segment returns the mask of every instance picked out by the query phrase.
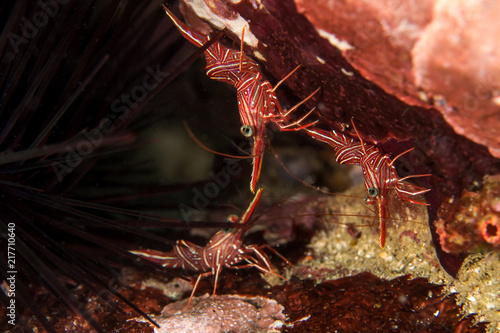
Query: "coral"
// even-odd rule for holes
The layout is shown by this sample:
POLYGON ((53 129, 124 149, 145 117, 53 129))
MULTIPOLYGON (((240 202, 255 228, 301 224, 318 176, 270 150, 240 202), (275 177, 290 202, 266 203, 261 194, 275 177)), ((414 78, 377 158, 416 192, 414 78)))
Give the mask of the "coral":
POLYGON ((484 219, 480 225, 481 234, 484 240, 488 243, 497 248, 500 244, 500 224, 499 217, 495 215, 492 216, 489 216, 484 219))
POLYGON ((497 118, 490 115, 500 113, 499 86, 498 79, 500 54, 498 48, 499 25, 495 18, 499 5, 486 0, 475 1, 473 5, 467 1, 453 1, 429 0, 416 2, 408 1, 380 1, 374 2, 363 0, 348 1, 312 1, 295 0, 299 12, 304 14, 319 32, 341 51, 343 55, 363 76, 410 105, 418 105, 428 108, 433 105, 454 128, 456 132, 488 147, 493 156, 500 157, 500 143, 496 131, 500 124, 497 118))
POLYGON ((488 321, 491 323, 488 328, 488 332, 500 332, 500 291, 497 283, 500 279, 500 269, 498 265, 500 258, 500 253, 494 253, 490 252, 485 254, 474 254, 468 257, 460 270, 456 280, 454 280, 446 287, 449 293, 456 293, 457 303, 463 307, 463 313, 473 313, 478 314, 475 320, 488 321))
POLYGON ((322 274, 322 280, 343 277, 353 272, 359 272, 368 271, 382 278, 394 278, 403 274, 414 274, 421 277, 430 278, 436 283, 441 283, 446 280, 446 275, 441 269, 435 256, 431 235, 426 224, 427 214, 424 206, 407 203, 401 203, 397 197, 391 198, 394 204, 390 206, 391 215, 387 222, 387 245, 382 249, 379 245, 379 232, 378 219, 367 208, 359 198, 364 195, 364 185, 360 184, 343 193, 351 198, 340 196, 318 199, 314 210, 319 213, 324 212, 323 223, 327 226, 327 230, 317 232, 310 245, 311 252, 311 260, 305 263, 310 269, 301 268, 302 276, 306 278, 317 275, 312 270, 330 270, 329 274, 322 274))
POLYGON ((481 185, 481 189, 476 191, 463 191, 461 196, 443 205, 439 213, 439 218, 436 224, 442 248, 446 251, 454 253, 469 253, 499 248, 500 242, 500 175, 485 176, 481 185))
POLYGON ((295 325, 286 332, 425 332, 484 332, 485 324, 474 325, 472 316, 460 317, 460 309, 456 305, 454 296, 439 296, 442 290, 441 286, 430 284, 424 279, 410 279, 407 275, 391 280, 380 279, 368 273, 364 273, 318 284, 311 280, 292 281, 274 289, 272 296, 285 306, 286 312, 295 325))
MULTIPOLYGON (((322 210, 340 212, 340 216, 325 216, 323 221, 329 225, 328 230, 318 232, 309 246, 311 248, 310 255, 303 262, 296 266, 295 275, 304 280, 312 278, 316 281, 324 281, 340 279, 364 272, 369 272, 383 279, 397 279, 403 274, 410 274, 414 277, 424 277, 431 283, 442 285, 443 294, 454 295, 447 299, 446 306, 451 308, 454 299, 461 308, 456 311, 466 316, 476 314, 474 321, 489 322, 487 332, 497 332, 500 327, 500 301, 497 283, 499 276, 498 263, 500 259, 500 252, 489 252, 485 254, 474 254, 466 258, 463 266, 458 273, 455 279, 446 274, 438 263, 434 253, 430 233, 424 224, 420 223, 419 219, 425 219, 412 205, 400 211, 394 208, 393 212, 398 213, 388 226, 388 244, 383 250, 377 244, 377 227, 364 227, 374 220, 363 216, 364 208, 354 201, 339 197, 318 200, 315 208, 316 212, 322 210), (361 234, 359 238, 353 238, 348 231, 348 227, 355 227, 361 234), (355 216, 342 216, 344 212, 355 213, 355 216)), ((495 187, 497 176, 485 177, 485 186, 481 191, 484 201, 492 212, 499 208, 495 187)), ((344 193, 355 196, 363 191, 361 185, 344 193)), ((496 216, 495 220, 484 218, 492 230, 491 223, 496 223, 496 216)), ((292 320, 304 315, 304 312, 293 316, 288 312, 292 320)), ((478 209, 471 204, 467 206, 469 210, 478 209)), ((482 202, 477 198, 481 194, 475 193, 477 202, 482 202)), ((281 303, 289 310, 289 304, 281 303)), ((477 223, 476 228, 482 225, 477 223)), ((476 229, 478 236, 480 231, 476 229)))
POLYGON ((160 327, 155 329, 155 333, 181 333, 185 332, 202 333, 208 333, 231 332, 237 333, 251 332, 260 333, 268 332, 272 327, 277 328, 281 327, 286 317, 282 312, 284 308, 273 300, 261 297, 247 297, 236 295, 230 295, 216 296, 214 301, 208 294, 202 296, 193 298, 190 308, 186 309, 188 300, 181 301, 169 304, 162 311, 162 315, 155 318, 160 327))

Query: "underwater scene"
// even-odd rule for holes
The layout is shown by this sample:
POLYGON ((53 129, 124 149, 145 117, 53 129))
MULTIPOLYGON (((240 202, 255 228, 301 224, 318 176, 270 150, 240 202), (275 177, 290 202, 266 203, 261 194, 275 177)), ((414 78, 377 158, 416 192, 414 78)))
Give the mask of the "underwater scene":
POLYGON ((499 3, 489 1, 329 0, 203 0, 141 1, 22 0, 0 5, 0 193, 0 265, 1 283, 0 332, 132 332, 159 333, 202 332, 500 332, 500 44, 499 3))

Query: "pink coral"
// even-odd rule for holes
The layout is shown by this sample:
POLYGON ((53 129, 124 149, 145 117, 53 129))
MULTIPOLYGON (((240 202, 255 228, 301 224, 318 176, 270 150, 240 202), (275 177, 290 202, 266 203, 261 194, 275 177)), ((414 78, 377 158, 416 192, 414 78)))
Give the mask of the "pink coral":
POLYGON ((492 215, 490 219, 485 219, 480 228, 481 234, 485 241, 492 245, 496 247, 500 245, 500 222, 498 216, 494 215, 492 215))

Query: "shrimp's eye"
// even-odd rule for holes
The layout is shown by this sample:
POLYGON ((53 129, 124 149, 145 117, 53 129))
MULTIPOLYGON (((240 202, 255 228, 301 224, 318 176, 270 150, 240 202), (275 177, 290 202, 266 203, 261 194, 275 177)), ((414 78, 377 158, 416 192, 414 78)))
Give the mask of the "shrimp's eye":
POLYGON ((378 191, 377 188, 373 187, 372 187, 368 189, 368 195, 371 197, 375 197, 378 195, 378 191))
POLYGON ((239 221, 239 217, 237 215, 233 214, 232 214, 227 217, 227 221, 233 223, 237 223, 239 221))
POLYGON ((243 136, 248 137, 254 136, 253 135, 254 132, 252 126, 248 125, 244 125, 242 126, 241 126, 240 130, 243 136))

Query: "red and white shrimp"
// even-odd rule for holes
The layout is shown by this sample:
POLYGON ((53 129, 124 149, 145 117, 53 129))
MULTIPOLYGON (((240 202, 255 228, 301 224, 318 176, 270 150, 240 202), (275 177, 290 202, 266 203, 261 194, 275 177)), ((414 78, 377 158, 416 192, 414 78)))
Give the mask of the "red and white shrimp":
MULTIPOLYGON (((252 154, 253 162, 252 176, 250 186, 251 191, 254 192, 260 173, 262 161, 262 156, 265 150, 267 137, 265 131, 267 125, 271 122, 275 124, 283 131, 297 131, 315 124, 313 122, 305 125, 300 124, 313 110, 297 121, 290 122, 290 115, 303 103, 313 96, 318 90, 314 92, 305 99, 286 112, 283 111, 275 93, 277 87, 296 70, 299 66, 273 88, 269 81, 264 79, 259 66, 256 61, 244 54, 243 50, 237 50, 228 48, 216 41, 204 51, 206 62, 207 75, 212 79, 228 83, 236 87, 239 111, 242 124, 241 133, 248 138, 253 138, 252 154)), ((185 38, 197 47, 201 47, 210 41, 210 37, 195 31, 189 28, 177 18, 163 5, 165 11, 185 38)))
MULTIPOLYGON (((264 273, 269 273, 282 277, 274 272, 270 260, 263 250, 267 248, 277 253, 274 249, 266 245, 261 246, 255 245, 244 245, 242 238, 245 232, 248 228, 248 223, 264 190, 260 188, 244 214, 240 217, 239 222, 244 227, 231 230, 222 230, 216 233, 209 241, 206 246, 200 246, 184 240, 179 240, 172 250, 168 252, 163 252, 155 250, 141 250, 129 251, 132 253, 168 268, 177 268, 197 272, 203 272, 198 277, 193 288, 188 304, 190 304, 199 282, 201 278, 215 275, 215 281, 213 293, 214 299, 220 270, 224 267, 231 269, 241 269, 253 267, 264 273)), ((280 256, 282 259, 287 260, 280 256)))
POLYGON ((367 193, 366 204, 375 205, 378 211, 380 234, 380 243, 381 247, 385 246, 386 233, 387 199, 390 190, 394 190, 401 199, 416 204, 425 204, 409 198, 409 196, 413 196, 425 193, 430 190, 415 185, 403 182, 410 178, 429 176, 428 174, 422 175, 415 175, 399 178, 393 165, 395 160, 410 150, 403 153, 392 159, 388 155, 384 155, 376 146, 364 143, 360 137, 353 123, 352 123, 359 140, 347 136, 334 130, 328 131, 315 128, 306 128, 305 131, 313 138, 328 144, 334 148, 337 162, 341 164, 347 164, 358 165, 362 167, 365 187, 367 193))

